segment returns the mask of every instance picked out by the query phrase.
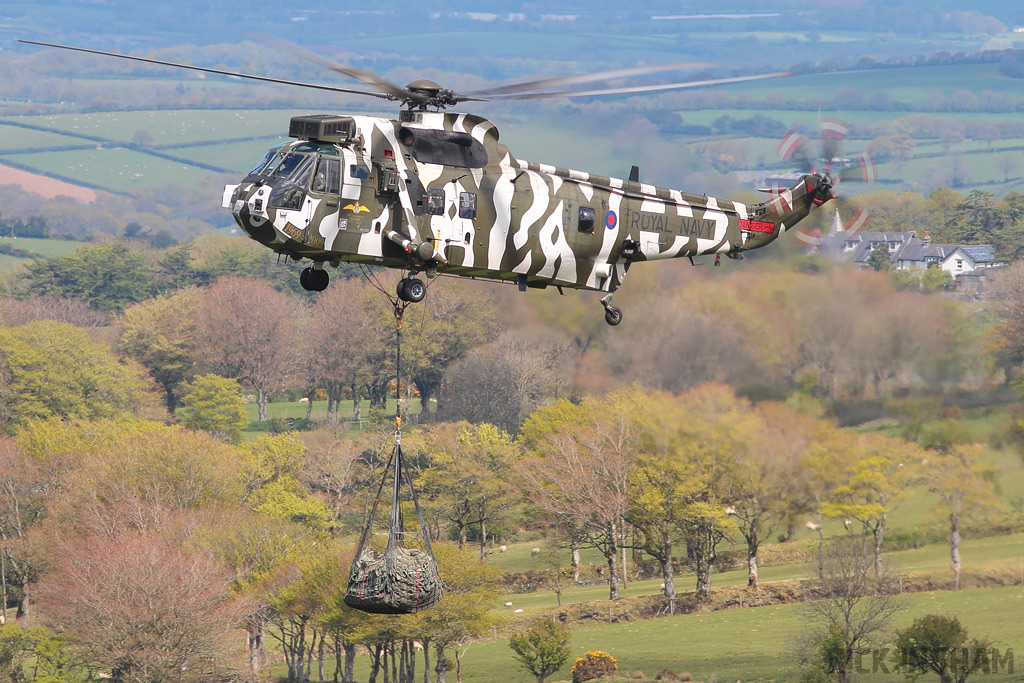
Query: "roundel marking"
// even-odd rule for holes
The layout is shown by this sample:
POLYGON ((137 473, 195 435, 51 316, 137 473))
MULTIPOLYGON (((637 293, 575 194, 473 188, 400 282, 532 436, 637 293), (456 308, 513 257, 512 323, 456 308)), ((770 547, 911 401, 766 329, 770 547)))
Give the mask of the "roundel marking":
POLYGON ((607 229, 614 229, 617 225, 617 214, 613 211, 609 210, 606 215, 605 221, 607 229))

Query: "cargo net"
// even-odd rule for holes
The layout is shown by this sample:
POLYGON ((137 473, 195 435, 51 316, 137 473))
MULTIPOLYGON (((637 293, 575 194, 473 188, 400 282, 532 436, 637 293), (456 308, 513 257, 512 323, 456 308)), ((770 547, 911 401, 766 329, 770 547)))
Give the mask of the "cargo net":
POLYGON ((414 488, 403 462, 400 440, 396 432, 396 443, 367 520, 350 572, 350 578, 344 601, 346 605, 365 612, 385 614, 411 614, 436 604, 443 596, 442 584, 414 488), (390 524, 385 548, 382 553, 371 546, 371 530, 387 477, 392 471, 393 477, 390 524), (407 547, 400 500, 400 484, 404 481, 408 488, 418 517, 420 533, 414 537, 422 537, 423 549, 407 547))

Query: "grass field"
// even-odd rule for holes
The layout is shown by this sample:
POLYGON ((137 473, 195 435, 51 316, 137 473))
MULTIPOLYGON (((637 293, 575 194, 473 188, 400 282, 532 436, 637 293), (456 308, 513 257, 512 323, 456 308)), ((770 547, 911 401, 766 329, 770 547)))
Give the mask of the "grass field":
MULTIPOLYGON (((267 413, 267 418, 306 418, 308 404, 295 401, 268 402, 267 413)), ((327 401, 313 401, 312 420, 326 420, 327 401)), ((343 400, 340 405, 339 415, 342 420, 351 419, 353 412, 353 405, 351 400, 343 400)), ((417 414, 421 411, 420 400, 415 398, 407 402, 406 407, 408 414, 417 414)), ((258 420, 258 405, 254 402, 249 402, 244 405, 251 420, 258 420)), ((390 415, 394 415, 395 399, 388 399, 386 413, 390 415)), ((363 416, 367 416, 370 409, 369 402, 364 400, 361 407, 363 416)))
MULTIPOLYGON (((547 680, 552 683, 569 680, 572 660, 590 650, 604 650, 617 658, 621 680, 635 679, 639 670, 650 681, 663 668, 690 673, 695 681, 790 681, 797 672, 795 643, 808 630, 806 608, 800 603, 699 613, 624 623, 582 626, 574 629, 571 644, 572 656, 566 665, 547 680)), ((1024 586, 906 594, 904 606, 894 619, 893 628, 902 628, 924 614, 955 614, 972 634, 994 639, 1002 657, 1009 648, 1017 654, 1024 651, 1024 621, 1018 617, 1024 609, 1024 586)), ((462 658, 462 680, 466 683, 488 683, 499 679, 507 683, 532 683, 535 679, 516 661, 505 637, 499 637, 465 646, 462 658)), ((863 657, 857 680, 876 682, 898 680, 891 672, 885 673, 868 657, 863 657)), ((1021 681, 1021 663, 1015 660, 1012 674, 1004 663, 1000 671, 977 676, 980 681, 1021 681)), ((358 657, 356 680, 367 680, 368 657, 358 657)), ((882 643, 878 652, 879 663, 892 665, 883 650, 888 643, 882 643)))
MULTIPOLYGON (((72 253, 86 244, 78 241, 31 238, 20 238, 13 239, 9 237, 0 237, 0 245, 10 245, 15 248, 35 253, 45 257, 62 256, 72 253)), ((18 257, 6 254, 0 254, 0 272, 29 263, 30 259, 18 257)))
MULTIPOLYGON (((300 110, 162 110, 156 111, 112 112, 10 118, 10 122, 42 128, 36 131, 13 125, 0 125, 0 157, 42 173, 119 192, 174 183, 188 188, 205 186, 220 179, 218 171, 243 176, 269 147, 285 138, 289 118, 300 110), (141 138, 146 140, 145 147, 124 147, 141 138), (165 159, 153 153, 172 155, 181 161, 165 159)), ((804 75, 727 87, 727 91, 742 92, 756 101, 771 93, 783 93, 788 100, 815 99, 831 102, 837 91, 854 88, 868 96, 877 91, 889 91, 891 100, 917 107, 936 91, 949 98, 962 89, 979 95, 988 90, 1017 98, 1024 97, 1024 79, 1010 79, 998 73, 997 65, 978 64, 804 75)), ((491 115, 516 157, 620 177, 628 172, 611 131, 574 129, 567 120, 498 110, 491 115)), ((1000 171, 995 154, 1020 154, 1024 139, 996 140, 991 151, 981 142, 966 141, 953 146, 952 152, 963 152, 968 186, 990 187, 999 194, 1019 187, 1024 171, 1024 156, 1012 172, 1000 171), (1015 180, 1003 185, 1006 174, 1015 180)), ((898 169, 891 163, 879 166, 880 178, 903 183, 907 188, 926 187, 945 180, 945 150, 935 141, 920 140, 914 158, 898 169)), ((688 124, 707 125, 722 115, 742 119, 761 113, 789 126, 799 122, 813 124, 822 113, 805 109, 718 109, 678 112, 688 124)), ((745 147, 748 165, 775 164, 776 139, 737 139, 745 147)), ((887 121, 908 115, 909 111, 830 111, 825 112, 856 125, 887 121)), ((1016 121, 1016 114, 960 113, 941 112, 934 116, 984 122, 1016 121)), ((675 135, 666 137, 667 149, 699 144, 707 140, 675 135)), ((851 155, 863 149, 867 140, 851 140, 846 149, 851 155)), ((452 38, 478 39, 477 34, 453 34, 452 38)), ((352 110, 363 113, 371 110, 361 107, 352 110)), ((540 38, 519 36, 529 42, 540 38)), ((650 41, 665 40, 655 35, 650 41)))
POLYGON ((745 94, 757 99, 773 93, 780 93, 790 100, 805 99, 831 101, 840 89, 853 88, 869 94, 879 91, 888 91, 894 101, 919 106, 934 92, 940 92, 948 97, 961 90, 979 94, 987 90, 1017 98, 1024 97, 1024 79, 1012 79, 999 73, 997 64, 966 64, 960 65, 873 69, 859 71, 798 75, 782 79, 776 79, 722 87, 726 91, 745 94))
POLYGON ((19 237, 13 239, 8 236, 0 238, 0 245, 11 245, 12 247, 36 253, 46 257, 57 256, 65 256, 82 247, 85 243, 81 241, 19 237))

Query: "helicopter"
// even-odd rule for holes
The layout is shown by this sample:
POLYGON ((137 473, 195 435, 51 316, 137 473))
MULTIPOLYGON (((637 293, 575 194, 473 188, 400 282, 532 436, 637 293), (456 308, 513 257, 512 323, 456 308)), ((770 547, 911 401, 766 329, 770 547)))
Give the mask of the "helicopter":
POLYGON ((426 298, 427 280, 443 275, 514 282, 520 290, 551 287, 598 291, 608 325, 619 325, 624 315, 611 301, 633 263, 707 255, 742 259, 744 251, 764 247, 794 227, 814 209, 836 197, 835 181, 828 171, 811 170, 761 203, 749 204, 642 183, 635 165, 626 180, 517 159, 500 140, 496 125, 480 115, 446 111, 464 102, 590 96, 698 87, 786 76, 779 73, 655 85, 577 90, 551 89, 665 71, 682 65, 657 65, 551 78, 457 94, 425 78, 401 87, 370 71, 338 65, 315 55, 303 55, 373 89, 367 90, 297 82, 58 44, 21 40, 26 43, 267 82, 369 96, 401 103, 397 120, 361 115, 313 114, 292 117, 288 141, 272 147, 241 181, 223 188, 222 203, 247 235, 286 258, 313 262, 300 272, 300 285, 308 291, 324 291, 331 280, 325 267, 347 262, 384 266, 404 272, 395 292, 399 300, 413 304, 426 298))

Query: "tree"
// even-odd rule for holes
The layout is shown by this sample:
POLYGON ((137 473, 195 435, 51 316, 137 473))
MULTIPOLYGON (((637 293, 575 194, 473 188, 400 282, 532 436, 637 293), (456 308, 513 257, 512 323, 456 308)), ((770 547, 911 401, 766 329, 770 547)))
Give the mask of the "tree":
POLYGON ((949 272, 936 266, 929 266, 921 275, 920 285, 922 292, 929 293, 945 290, 952 289, 954 285, 954 278, 949 272))
POLYGON ((201 295, 197 288, 186 288, 173 293, 135 304, 125 309, 120 344, 122 352, 141 363, 164 391, 168 413, 174 414, 177 404, 179 387, 191 378, 194 369, 195 317, 201 295))
POLYGON ((678 428, 683 415, 680 409, 681 401, 665 393, 652 392, 649 400, 660 408, 642 416, 643 451, 629 477, 630 506, 626 519, 642 533, 643 550, 656 559, 661 568, 665 596, 668 601, 670 614, 674 614, 676 599, 674 576, 674 544, 683 534, 684 525, 692 504, 698 501, 704 492, 704 484, 697 463, 685 457, 681 439, 685 439, 678 428))
POLYGON ((642 321, 642 333, 647 341, 645 353, 637 354, 629 336, 614 335, 608 342, 609 364, 613 370, 648 385, 669 391, 681 392, 705 383, 717 381, 742 381, 753 367, 750 350, 731 323, 698 308, 693 297, 702 297, 697 293, 688 293, 676 301, 658 300, 639 302, 636 319, 642 321))
POLYGON ((585 399, 579 406, 563 399, 534 412, 523 425, 522 437, 527 453, 518 463, 517 471, 535 493, 535 502, 555 519, 557 524, 584 544, 598 549, 608 562, 610 599, 618 600, 619 565, 618 552, 624 545, 624 521, 629 507, 628 480, 640 448, 639 430, 634 417, 643 412, 643 395, 639 387, 614 393, 602 399, 585 399))
POLYGON ((538 683, 544 683, 547 677, 558 671, 568 660, 571 654, 569 646, 571 634, 568 628, 552 620, 542 618, 523 631, 513 634, 510 638, 510 646, 523 667, 536 677, 538 683))
POLYGON ((297 564, 284 567, 278 580, 279 586, 270 597, 270 623, 276 626, 269 632, 279 643, 284 654, 288 672, 287 681, 310 681, 313 654, 319 649, 322 679, 322 659, 324 640, 323 621, 329 609, 341 602, 338 598, 347 582, 349 562, 342 560, 336 549, 328 547, 326 552, 307 556, 297 564))
POLYGON ((269 435, 241 444, 239 461, 242 481, 245 491, 242 499, 258 513, 274 518, 285 519, 307 525, 316 530, 326 532, 333 523, 331 512, 320 499, 313 496, 304 488, 299 480, 305 454, 305 444, 294 432, 278 435, 269 435))
POLYGON ((209 374, 198 377, 188 385, 182 399, 184 404, 178 415, 181 424, 190 429, 208 432, 215 437, 230 443, 237 443, 240 439, 242 431, 250 424, 238 384, 235 380, 209 374))
POLYGON ((983 515, 996 508, 998 500, 994 483, 995 473, 981 458, 983 451, 982 447, 975 445, 952 445, 948 448, 938 452, 929 452, 924 471, 929 491, 938 495, 949 518, 950 567, 954 575, 954 584, 957 591, 960 586, 961 566, 960 547, 962 523, 967 519, 983 515))
POLYGON ((825 558, 823 577, 817 584, 814 598, 804 603, 803 612, 811 627, 805 644, 813 651, 805 654, 803 663, 823 668, 825 674, 834 674, 839 683, 847 683, 850 679, 850 670, 856 656, 872 645, 879 643, 893 616, 904 607, 904 601, 898 593, 892 577, 884 572, 879 578, 867 571, 860 560, 861 550, 850 540, 840 540, 831 547, 825 558))
POLYGON ((934 673, 938 675, 941 683, 964 683, 971 674, 983 670, 987 672, 989 664, 989 652, 993 641, 977 638, 969 639, 967 631, 956 617, 931 614, 915 619, 911 626, 896 633, 895 648, 910 673, 934 673))
MULTIPOLYGON (((921 449, 911 442, 875 434, 864 434, 858 438, 856 460, 848 465, 845 483, 834 489, 822 506, 822 511, 826 516, 860 521, 862 528, 862 546, 869 535, 873 536, 875 577, 883 573, 882 546, 888 515, 914 482, 923 456, 921 449)), ((866 549, 861 560, 867 566, 866 549)))
POLYGON ((997 316, 998 322, 986 334, 987 342, 985 352, 1003 372, 1006 385, 1012 384, 1018 366, 1024 363, 1024 262, 1018 262, 1003 268, 994 281, 988 305, 997 316))
POLYGON ((92 342, 83 331, 70 324, 47 321, 39 321, 12 328, 0 328, 0 376, 5 376, 7 387, 0 399, 0 426, 17 425, 32 419, 49 417, 97 419, 137 410, 142 400, 142 381, 137 373, 111 356, 106 347, 92 342))
POLYGON ((891 272, 895 267, 891 260, 889 250, 886 242, 881 242, 872 249, 867 261, 868 267, 877 272, 891 272))
POLYGON ((271 615, 270 597, 278 585, 277 580, 284 568, 298 561, 307 550, 324 540, 310 528, 282 519, 275 519, 250 511, 236 510, 220 514, 215 521, 201 529, 194 539, 197 546, 216 556, 233 575, 232 593, 244 601, 246 608, 242 618, 247 632, 248 670, 253 678, 260 679, 266 662, 266 627, 271 615))
POLYGON ((6 625, 0 624, 0 674, 13 683, 26 683, 30 681, 36 681, 40 683, 85 680, 87 673, 79 670, 86 668, 80 662, 76 662, 70 641, 43 626, 33 626, 23 627, 13 622, 6 625), (26 671, 31 671, 31 678, 26 677, 26 671))
POLYGON ((728 511, 735 518, 737 527, 747 544, 748 586, 758 587, 758 550, 763 539, 770 537, 776 526, 785 520, 793 506, 794 490, 792 483, 797 478, 800 460, 804 451, 808 446, 808 434, 804 432, 804 422, 798 413, 781 405, 761 404, 753 413, 736 422, 735 427, 740 445, 735 452, 733 466, 727 470, 722 483, 722 497, 729 505, 728 511))
POLYGON ((297 332, 303 309, 289 296, 273 289, 266 283, 256 279, 232 276, 221 278, 204 292, 197 319, 198 342, 197 351, 199 358, 221 376, 236 378, 256 390, 259 420, 266 422, 268 395, 290 376, 296 365, 295 350, 300 347, 297 332))
MULTIPOLYGON (((402 373, 404 378, 416 384, 425 411, 429 401, 437 395, 446 368, 466 355, 469 351, 495 336, 498 328, 493 307, 489 296, 471 290, 464 284, 433 288, 424 304, 406 309, 403 320, 402 373)), ((379 329, 386 332, 386 363, 382 368, 393 369, 395 329, 393 313, 390 303, 385 306, 382 297, 376 296, 371 304, 379 329)))
POLYGON ((500 623, 492 608, 499 594, 500 571, 476 559, 468 552, 459 550, 451 544, 441 543, 433 547, 439 571, 445 582, 445 595, 439 603, 418 615, 419 619, 409 630, 410 635, 419 639, 423 643, 425 663, 425 682, 429 671, 428 650, 432 643, 436 653, 435 671, 438 676, 438 683, 444 683, 447 663, 445 652, 452 651, 455 656, 457 680, 461 681, 462 656, 469 643, 490 633, 500 623))
POLYGON ((181 428, 156 425, 155 429, 124 434, 77 454, 74 468, 62 477, 61 485, 65 490, 48 503, 47 510, 52 531, 63 538, 98 536, 112 538, 130 531, 142 533, 173 530, 205 511, 221 512, 236 506, 241 497, 235 449, 201 432, 192 432, 181 428))
POLYGON ((709 599, 718 545, 736 530, 736 518, 728 513, 728 504, 723 497, 725 486, 735 465, 734 455, 745 446, 735 427, 749 412, 749 406, 724 385, 710 384, 694 388, 679 397, 674 405, 668 404, 660 417, 666 422, 676 455, 693 478, 697 493, 686 500, 676 521, 686 543, 687 553, 694 565, 696 577, 696 598, 702 601, 709 599))
POLYGON ((451 364, 445 371, 440 410, 446 419, 493 424, 511 434, 517 433, 524 417, 535 408, 543 397, 551 395, 551 389, 555 382, 554 358, 556 349, 545 350, 520 338, 506 334, 493 343, 475 348, 465 357, 451 364))
POLYGON ((100 246, 84 246, 74 253, 66 256, 52 257, 33 262, 28 268, 28 289, 35 294, 50 296, 63 296, 87 300, 98 310, 110 312, 119 312, 129 305, 143 300, 155 294, 154 271, 147 263, 143 255, 119 244, 111 244, 100 246))
POLYGON ((346 387, 351 388, 353 404, 353 419, 360 418, 361 376, 365 374, 367 350, 375 341, 369 337, 371 329, 365 302, 369 289, 356 278, 333 283, 331 287, 316 296, 309 307, 309 314, 305 320, 307 328, 302 339, 305 348, 301 364, 307 385, 311 388, 321 387, 326 391, 328 420, 333 423, 338 420, 339 405, 346 387))
POLYGON ((187 552, 160 538, 131 534, 111 538, 93 538, 63 547, 58 566, 41 581, 36 592, 45 618, 71 637, 93 662, 109 671, 113 680, 127 683, 208 681, 225 673, 231 660, 224 644, 240 617, 240 605, 228 599, 229 575, 207 555, 187 552))
POLYGON ((478 531, 479 553, 480 561, 486 561, 486 547, 489 524, 499 524, 519 502, 519 497, 508 477, 514 462, 517 449, 508 434, 490 424, 474 425, 456 423, 413 435, 411 453, 421 449, 430 456, 430 465, 422 476, 424 490, 430 490, 434 504, 443 508, 444 514, 456 527, 460 549, 466 544, 468 526, 475 525, 478 531))

